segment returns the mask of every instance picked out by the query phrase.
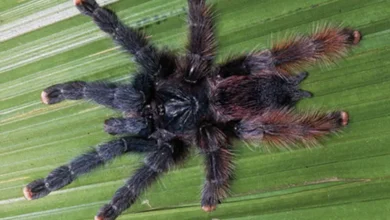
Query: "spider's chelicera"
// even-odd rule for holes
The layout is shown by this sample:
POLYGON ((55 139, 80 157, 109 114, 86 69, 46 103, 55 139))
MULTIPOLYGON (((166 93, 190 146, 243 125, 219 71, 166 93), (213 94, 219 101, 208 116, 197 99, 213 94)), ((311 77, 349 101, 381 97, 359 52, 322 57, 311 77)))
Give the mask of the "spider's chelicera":
POLYGON ((95 219, 114 219, 133 204, 145 188, 171 167, 185 160, 191 146, 196 146, 205 157, 206 178, 202 193, 201 204, 203 210, 212 212, 225 196, 226 198, 233 172, 231 140, 235 139, 261 141, 284 146, 295 144, 311 145, 316 143, 318 139, 330 133, 336 132, 348 123, 348 115, 345 111, 301 113, 295 113, 293 109, 296 102, 303 98, 311 97, 311 93, 299 89, 299 85, 308 75, 304 72, 293 74, 305 65, 319 61, 326 62, 331 61, 344 55, 350 47, 357 44, 361 38, 360 32, 353 29, 329 26, 319 29, 310 36, 301 36, 276 44, 272 49, 253 52, 234 57, 221 64, 215 63, 216 47, 212 9, 202 0, 188 0, 189 10, 189 40, 185 55, 178 55, 167 50, 159 50, 150 43, 141 32, 124 25, 111 10, 101 7, 93 0, 75 0, 76 7, 85 15, 90 16, 99 28, 111 36, 113 40, 125 50, 134 56, 139 68, 131 84, 74 81, 50 86, 43 91, 41 97, 43 104, 54 104, 67 99, 71 100, 86 99, 123 112, 123 117, 105 120, 104 127, 105 131, 113 135, 124 135, 119 138, 100 145, 92 150, 53 170, 46 178, 33 181, 23 189, 26 199, 38 199, 69 184, 79 176, 85 174, 119 156, 129 152, 147 152, 144 163, 126 183, 122 188, 118 189, 111 201, 100 209, 95 219))

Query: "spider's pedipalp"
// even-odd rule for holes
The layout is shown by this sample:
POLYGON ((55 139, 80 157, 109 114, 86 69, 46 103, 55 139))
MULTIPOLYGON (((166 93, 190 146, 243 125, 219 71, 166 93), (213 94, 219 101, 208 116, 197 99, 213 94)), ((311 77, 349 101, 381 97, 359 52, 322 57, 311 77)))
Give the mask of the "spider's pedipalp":
POLYGON ((186 157, 189 147, 179 140, 175 139, 168 142, 161 142, 158 148, 146 156, 144 165, 139 168, 131 178, 127 180, 125 185, 117 190, 110 202, 102 207, 95 218, 96 219, 114 219, 133 204, 142 192, 150 185, 157 180, 158 177, 172 166, 183 161, 186 157))
POLYGON ((139 138, 128 137, 125 137, 115 140, 100 145, 94 149, 74 159, 68 164, 59 167, 50 172, 46 178, 36 180, 28 184, 23 190, 24 194, 27 200, 37 199, 46 196, 51 192, 59 189, 69 184, 80 175, 87 173, 96 168, 127 152, 149 152, 155 150, 157 147, 155 140, 147 140, 139 138))
POLYGON ((206 180, 202 192, 201 206, 204 211, 209 212, 215 210, 217 205, 225 198, 227 197, 230 185, 230 181, 233 176, 233 155, 230 149, 230 144, 227 136, 218 128, 212 125, 205 125, 199 129, 199 133, 197 139, 198 146, 205 158, 206 180))
POLYGON ((87 83, 82 81, 75 81, 59 84, 54 85, 47 88, 42 92, 41 97, 42 102, 46 104, 54 104, 62 101, 66 99, 71 100, 87 99, 106 106, 126 112, 131 111, 139 112, 141 109, 144 102, 144 98, 142 94, 138 91, 134 89, 132 85, 117 85, 112 83, 96 82, 87 83))
POLYGON ((280 146, 285 146, 297 144, 303 144, 307 146, 310 146, 317 143, 319 139, 331 133, 335 133, 348 124, 348 113, 341 111, 326 113, 321 113, 317 112, 308 114, 295 114, 290 110, 285 109, 283 110, 269 110, 260 115, 247 118, 243 120, 236 125, 236 133, 241 139, 248 140, 259 140, 280 146))

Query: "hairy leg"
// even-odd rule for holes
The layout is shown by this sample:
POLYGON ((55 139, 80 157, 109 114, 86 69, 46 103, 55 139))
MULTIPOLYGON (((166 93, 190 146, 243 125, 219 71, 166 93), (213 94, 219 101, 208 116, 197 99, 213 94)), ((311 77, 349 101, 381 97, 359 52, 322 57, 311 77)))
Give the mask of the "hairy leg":
POLYGON ((146 137, 150 135, 151 129, 146 118, 142 117, 133 117, 129 118, 113 118, 107 119, 104 123, 104 131, 112 135, 123 134, 134 134, 138 136, 146 137))
POLYGON ((189 35, 189 42, 187 46, 188 51, 184 60, 179 66, 180 72, 184 73, 184 80, 190 83, 196 83, 200 79, 210 74, 210 70, 213 63, 216 50, 216 45, 214 33, 214 27, 213 14, 210 6, 206 6, 206 0, 188 0, 189 10, 189 35))
POLYGON ((202 193, 201 205, 203 210, 207 212, 215 210, 217 205, 227 196, 230 185, 229 183, 233 175, 233 162, 232 164, 233 155, 229 148, 230 144, 225 134, 219 129, 211 125, 205 125, 200 130, 198 136, 198 146, 203 154, 205 155, 206 179, 202 193))
POLYGON ((87 99, 106 106, 123 111, 140 111, 144 102, 144 98, 142 93, 137 91, 130 85, 118 85, 110 83, 98 82, 93 82, 89 83, 81 81, 75 81, 59 84, 54 85, 47 88, 41 93, 41 99, 43 103, 48 104, 54 104, 62 101, 66 99, 72 100, 87 99))
POLYGON ((350 47, 359 43, 361 39, 361 35, 359 31, 346 28, 331 27, 329 26, 321 29, 309 36, 301 36, 278 43, 270 50, 260 51, 232 58, 219 66, 218 76, 225 78, 235 75, 245 75, 267 71, 274 74, 280 74, 289 75, 289 71, 294 70, 301 70, 305 65, 315 63, 319 61, 326 62, 332 61, 343 56, 347 52, 350 47))
POLYGON ((148 154, 145 159, 144 165, 140 167, 130 179, 126 181, 125 185, 117 190, 110 202, 102 207, 95 218, 97 220, 115 219, 125 210, 129 208, 136 200, 142 192, 158 178, 162 173, 166 171, 172 166, 183 161, 188 152, 188 147, 182 142, 176 139, 177 140, 171 140, 167 142, 162 142, 158 141, 159 145, 158 149, 148 154))
POLYGON ((230 59, 224 63, 219 65, 218 72, 218 77, 223 78, 227 78, 231 76, 247 75, 257 73, 264 71, 273 73, 275 69, 271 51, 269 50, 264 50, 262 51, 254 52, 252 53, 236 57, 230 59))
POLYGON ((259 115, 244 119, 235 125, 235 132, 241 139, 250 140, 259 140, 280 146, 287 146, 297 144, 303 144, 309 147, 317 143, 319 139, 331 133, 334 133, 338 131, 348 124, 348 114, 343 111, 339 111, 327 113, 321 113, 317 112, 309 114, 296 114, 289 110, 269 110, 259 115))
POLYGON ((299 70, 306 65, 315 63, 319 61, 324 62, 330 62, 345 55, 349 48, 359 43, 361 39, 361 34, 359 31, 348 28, 344 28, 327 26, 323 28, 319 28, 316 32, 309 36, 295 37, 295 38, 278 43, 271 49, 275 66, 282 70, 299 70))
POLYGON ((148 74, 155 75, 167 75, 175 66, 175 59, 173 55, 166 51, 160 52, 152 45, 148 41, 143 33, 125 25, 124 23, 120 21, 116 14, 109 9, 100 7, 95 0, 74 0, 76 7, 85 15, 90 16, 100 29, 111 36, 114 42, 130 53, 135 56, 135 59, 148 74))
POLYGON ((51 192, 59 189, 69 184, 74 180, 81 175, 89 172, 98 167, 127 152, 149 152, 155 150, 157 147, 155 140, 148 140, 130 137, 125 137, 120 139, 111 141, 98 146, 94 149, 74 159, 68 164, 59 167, 50 172, 46 178, 36 180, 28 184, 23 190, 25 198, 29 200, 36 199, 46 196, 51 192))

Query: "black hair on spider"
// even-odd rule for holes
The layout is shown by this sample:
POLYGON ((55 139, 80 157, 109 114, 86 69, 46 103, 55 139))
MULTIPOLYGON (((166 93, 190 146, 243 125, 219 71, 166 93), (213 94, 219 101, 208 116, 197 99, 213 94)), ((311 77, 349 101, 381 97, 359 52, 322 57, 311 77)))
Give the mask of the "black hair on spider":
POLYGON ((122 112, 124 117, 107 119, 104 124, 104 130, 110 134, 124 136, 100 145, 50 172, 47 177, 33 181, 23 189, 26 199, 38 199, 69 184, 78 177, 126 153, 147 153, 144 162, 129 180, 114 195, 111 201, 100 209, 95 219, 114 219, 131 206, 146 188, 171 167, 185 160, 191 147, 196 146, 205 157, 206 178, 202 193, 201 206, 204 211, 213 211, 220 202, 227 196, 233 173, 232 139, 263 141, 282 146, 300 143, 308 146, 316 143, 323 136, 338 131, 348 123, 348 115, 345 111, 301 113, 294 112, 294 106, 300 99, 313 96, 308 92, 300 89, 299 84, 307 77, 308 73, 291 74, 301 70, 306 64, 331 61, 344 55, 350 47, 357 44, 361 38, 360 32, 352 29, 328 26, 318 30, 310 36, 300 36, 274 45, 272 49, 243 54, 232 58, 221 64, 215 62, 216 51, 213 12, 205 0, 188 0, 189 12, 188 18, 189 34, 189 42, 184 55, 177 55, 167 50, 161 51, 151 44, 144 34, 122 23, 114 12, 106 8, 101 7, 93 0, 74 0, 76 7, 85 15, 91 17, 98 27, 112 38, 114 42, 133 55, 139 66, 132 83, 119 84, 113 83, 73 81, 51 86, 45 89, 40 96, 44 104, 54 104, 67 99, 72 100, 86 99, 122 112))

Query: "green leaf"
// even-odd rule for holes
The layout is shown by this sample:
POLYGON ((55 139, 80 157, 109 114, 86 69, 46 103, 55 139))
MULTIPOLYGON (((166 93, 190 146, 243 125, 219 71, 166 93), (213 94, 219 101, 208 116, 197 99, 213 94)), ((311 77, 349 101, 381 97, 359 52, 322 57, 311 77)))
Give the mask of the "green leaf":
MULTIPOLYGON (((341 219, 387 219, 390 214, 390 112, 390 45, 390 2, 386 0, 298 0, 294 1, 282 0, 215 0, 218 17, 219 60, 226 58, 229 54, 269 47, 271 42, 293 33, 308 33, 317 25, 329 23, 352 27, 362 31, 364 38, 360 45, 345 58, 335 64, 308 68, 310 76, 302 85, 303 89, 313 92, 315 97, 299 103, 299 109, 342 109, 350 112, 351 120, 349 126, 340 135, 328 137, 321 147, 282 152, 265 153, 261 147, 251 148, 240 142, 236 142, 236 180, 232 183, 231 197, 225 200, 212 214, 201 212, 199 201, 203 178, 202 158, 196 154, 180 169, 176 169, 167 174, 142 195, 135 205, 126 211, 119 219, 341 219)), ((42 105, 39 100, 42 89, 53 84, 76 79, 127 81, 136 67, 127 54, 120 52, 105 35, 100 32, 89 19, 79 15, 71 16, 67 19, 23 33, 24 21, 30 17, 34 23, 51 18, 54 8, 63 5, 60 11, 71 10, 71 0, 39 1, 29 0, 15 1, 3 0, 0 4, 0 28, 3 41, 0 45, 0 219, 92 219, 100 207, 110 199, 113 194, 134 171, 143 157, 135 155, 124 156, 90 174, 81 177, 70 185, 39 200, 25 201, 22 195, 22 188, 31 181, 45 176, 54 168, 65 163, 88 148, 113 138, 103 132, 102 124, 105 119, 119 113, 89 103, 70 101, 51 106, 42 105), (23 35, 7 37, 9 28, 21 29, 23 35)), ((186 0, 121 0, 109 5, 127 24, 143 28, 159 47, 168 46, 181 51, 186 41, 186 0)))

